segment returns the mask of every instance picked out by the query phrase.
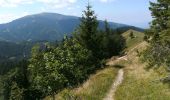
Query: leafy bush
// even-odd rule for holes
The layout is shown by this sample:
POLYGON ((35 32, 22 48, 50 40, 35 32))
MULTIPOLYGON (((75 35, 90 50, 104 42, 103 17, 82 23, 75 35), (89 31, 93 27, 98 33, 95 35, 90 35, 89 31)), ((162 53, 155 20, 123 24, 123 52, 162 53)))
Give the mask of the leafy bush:
POLYGON ((82 82, 88 77, 89 73, 93 71, 95 68, 94 64, 93 63, 93 57, 90 51, 89 51, 83 47, 78 43, 76 39, 73 38, 71 39, 66 38, 62 44, 59 45, 61 46, 52 49, 52 48, 49 49, 43 52, 38 52, 41 51, 37 47, 33 49, 32 58, 30 59, 30 63, 31 63, 28 69, 29 69, 32 84, 33 83, 34 88, 42 92, 45 95, 43 96, 48 95, 56 92, 59 91, 65 87, 70 86, 68 87, 72 86, 71 87, 78 84, 82 82))
POLYGON ((148 46, 148 48, 144 51, 142 56, 142 60, 147 62, 148 63, 147 68, 157 68, 163 65, 168 67, 169 69, 170 67, 170 55, 169 57, 170 53, 170 45, 166 44, 154 44, 154 46, 148 46))

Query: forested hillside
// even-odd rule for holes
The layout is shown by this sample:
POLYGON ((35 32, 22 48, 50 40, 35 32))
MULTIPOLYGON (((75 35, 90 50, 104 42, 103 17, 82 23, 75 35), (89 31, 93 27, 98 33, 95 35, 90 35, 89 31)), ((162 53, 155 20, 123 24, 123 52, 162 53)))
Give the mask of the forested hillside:
POLYGON ((1 63, 4 59, 4 61, 8 59, 12 59, 10 60, 22 57, 25 55, 26 56, 28 56, 28 52, 31 50, 33 43, 32 44, 30 43, 25 43, 27 42, 23 43, 18 43, 6 42, 2 42, 1 40, 0 45, 0 49, 1 47, 0 52, 0 59, 1 59, 0 61, 1 63))

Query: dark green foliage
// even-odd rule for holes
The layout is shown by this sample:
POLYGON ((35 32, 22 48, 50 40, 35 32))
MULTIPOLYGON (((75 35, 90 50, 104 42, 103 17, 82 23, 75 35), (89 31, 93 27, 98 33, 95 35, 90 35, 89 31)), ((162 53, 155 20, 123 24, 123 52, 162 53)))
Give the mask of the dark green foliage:
POLYGON ((134 37, 134 36, 133 32, 130 32, 129 36, 132 40, 134 37))
POLYGON ((158 2, 156 3, 150 2, 151 7, 150 8, 150 9, 152 13, 153 18, 154 18, 151 24, 151 28, 148 30, 146 32, 145 40, 149 42, 150 44, 150 45, 144 53, 143 57, 145 58, 143 59, 149 63, 149 67, 154 67, 165 66, 170 67, 170 34, 169 35, 170 29, 170 18, 169 20, 170 12, 170 1, 168 0, 158 0, 158 2))
POLYGON ((24 56, 27 57, 28 57, 28 56, 30 53, 30 51, 32 47, 33 44, 34 46, 34 43, 27 42, 19 43, 5 42, 0 41, 0 49, 1 47, 0 52, 0 63, 4 62, 8 60, 9 61, 18 60, 18 61, 22 59, 24 56))
POLYGON ((156 3, 150 2, 151 7, 149 9, 151 10, 153 18, 154 18, 151 24, 151 28, 146 32, 146 35, 151 37, 151 41, 154 42, 163 41, 161 42, 165 41, 169 41, 170 37, 169 39, 170 35, 168 34, 170 26, 169 20, 170 12, 169 5, 170 7, 170 1, 168 0, 158 0, 158 2, 156 3))
MULTIPOLYGON (((35 95, 39 94, 38 93, 36 94, 33 93, 37 93, 33 90, 31 90, 30 85, 28 79, 28 75, 27 68, 28 62, 24 60, 23 61, 19 61, 21 62, 17 64, 17 67, 12 70, 5 75, 3 76, 4 88, 4 93, 3 91, 4 96, 4 100, 10 100, 8 99, 13 100, 35 100, 32 98, 35 98, 35 95)), ((36 96, 37 97, 38 99, 38 96, 36 96)))
POLYGON ((12 69, 16 68, 17 66, 17 62, 19 61, 4 61, 0 63, 0 67, 1 71, 0 69, 0 75, 4 75, 5 74, 12 69))
POLYGON ((96 47, 99 47, 95 45, 99 45, 97 43, 97 39, 96 39, 98 24, 97 17, 95 15, 94 11, 92 10, 90 5, 88 5, 87 8, 87 10, 82 12, 84 12, 84 14, 81 20, 81 23, 78 29, 79 34, 79 38, 78 39, 81 45, 82 45, 89 50, 91 50, 94 55, 97 55, 96 52, 97 49, 100 49, 96 47))
POLYGON ((23 59, 27 59, 29 58, 31 53, 31 47, 32 49, 33 45, 38 44, 42 44, 45 42, 43 41, 39 41, 35 42, 26 42, 18 43, 4 42, 0 42, 0 67, 1 71, 0 69, 0 75, 4 75, 5 74, 12 69, 16 67, 17 63, 21 61, 23 59))
POLYGON ((53 47, 48 49, 48 50, 43 51, 39 51, 39 47, 35 47, 33 48, 32 57, 30 60, 30 64, 29 69, 32 86, 34 88, 42 92, 43 94, 43 96, 49 95, 53 95, 53 93, 57 92, 64 88, 65 87, 71 87, 83 82, 87 77, 88 77, 89 73, 93 71, 95 67, 93 67, 93 58, 91 52, 86 49, 79 44, 76 39, 73 38, 71 39, 66 38, 63 42, 63 43, 58 46, 59 47, 53 48, 53 47))
POLYGON ((22 95, 24 91, 24 89, 18 88, 20 87, 16 84, 18 83, 13 82, 11 87, 11 91, 10 98, 8 99, 13 100, 24 100, 22 95))
POLYGON ((54 50, 41 50, 43 49, 38 46, 35 46, 32 50, 32 56, 30 60, 30 64, 28 69, 30 73, 30 80, 32 84, 32 87, 42 92, 44 94, 41 96, 49 95, 49 94, 58 90, 64 87, 64 83, 65 84, 67 80, 66 79, 61 72, 60 74, 58 70, 58 69, 55 64, 56 61, 55 57, 54 50))
POLYGON ((125 45, 125 40, 118 31, 114 30, 114 32, 110 27, 107 21, 105 21, 104 28, 104 30, 100 30, 100 32, 97 28, 98 26, 97 17, 95 15, 93 10, 91 10, 91 6, 89 4, 86 11, 84 11, 84 15, 83 15, 81 23, 79 29, 78 27, 78 32, 79 34, 77 36, 80 43, 89 50, 92 51, 94 57, 95 57, 100 60, 106 58, 108 58, 112 56, 120 54, 120 51, 124 49, 125 45))
POLYGON ((97 34, 98 41, 99 39, 98 43, 99 47, 98 51, 100 51, 99 54, 101 59, 108 58, 112 57, 113 56, 119 55, 125 47, 125 39, 120 35, 122 34, 116 31, 114 31, 111 29, 110 28, 106 20, 105 25, 105 29, 104 31, 100 31, 98 35, 97 34))

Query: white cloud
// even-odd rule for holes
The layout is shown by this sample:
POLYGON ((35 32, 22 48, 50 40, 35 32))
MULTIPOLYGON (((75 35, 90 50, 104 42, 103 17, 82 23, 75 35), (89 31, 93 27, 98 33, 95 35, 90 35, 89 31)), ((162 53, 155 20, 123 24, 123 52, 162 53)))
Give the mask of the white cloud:
POLYGON ((20 5, 26 4, 41 3, 42 3, 49 6, 57 8, 60 8, 68 6, 77 2, 77 0, 0 0, 0 7, 16 7, 20 5))
MULTIPOLYGON (((26 4, 41 3, 46 5, 50 7, 57 8, 61 8, 66 7, 73 4, 77 2, 79 0, 0 0, 0 7, 15 7, 26 4)), ((102 3, 108 3, 116 0, 89 0, 93 2, 94 1, 98 1, 102 3)))
POLYGON ((13 14, 0 14, 1 23, 5 23, 7 20, 8 19, 9 20, 13 19, 13 14), (4 22, 2 22, 2 21, 3 21, 4 22))
POLYGON ((1 18, 0 23, 6 23, 16 19, 20 18, 24 16, 29 15, 29 13, 28 12, 24 12, 20 14, 19 14, 5 13, 7 14, 0 14, 0 20, 1 18))
POLYGON ((0 0, 0 7, 17 7, 18 5, 27 4, 32 4, 34 2, 31 0, 0 0))

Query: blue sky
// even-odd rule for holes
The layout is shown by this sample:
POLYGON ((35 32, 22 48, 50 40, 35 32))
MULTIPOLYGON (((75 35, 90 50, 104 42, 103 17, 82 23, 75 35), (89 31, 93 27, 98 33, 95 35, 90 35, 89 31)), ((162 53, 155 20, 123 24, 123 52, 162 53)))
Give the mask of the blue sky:
MULTIPOLYGON (((87 0, 0 0, 0 24, 2 23, 6 23, 18 18, 28 15, 40 13, 45 12, 51 12, 63 14, 68 15, 81 16, 84 9, 87 4, 87 0)), ((149 1, 156 1, 154 0, 90 0, 90 2, 98 17, 98 19, 104 20, 105 18, 109 21, 127 24, 145 28, 149 27, 148 23, 152 20, 152 18, 149 10, 148 9, 149 5, 149 1)))

